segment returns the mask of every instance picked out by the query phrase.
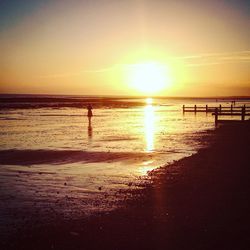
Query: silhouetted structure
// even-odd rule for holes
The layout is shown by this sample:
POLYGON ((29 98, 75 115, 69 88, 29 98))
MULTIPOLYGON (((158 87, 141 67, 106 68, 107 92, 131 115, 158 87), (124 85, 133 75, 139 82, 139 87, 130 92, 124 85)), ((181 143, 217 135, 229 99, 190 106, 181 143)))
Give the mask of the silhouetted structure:
POLYGON ((246 108, 248 108, 247 111, 249 112, 249 108, 244 105, 245 106, 240 107, 240 110, 236 110, 236 112, 232 112, 232 108, 230 113, 228 110, 222 111, 217 108, 216 108, 214 113, 211 114, 215 116, 215 125, 219 124, 217 123, 220 122, 230 122, 234 121, 234 122, 238 120, 219 120, 219 116, 239 116, 241 117, 241 121, 245 121, 246 116, 250 116, 250 113, 247 113, 246 112, 246 108))
MULTIPOLYGON (((241 112, 242 106, 233 106, 232 104, 229 106, 222 106, 221 104, 218 106, 207 106, 209 105, 201 106, 196 106, 198 105, 191 106, 187 106, 183 105, 182 108, 183 113, 190 112, 196 113, 200 112, 204 112, 208 113, 215 112, 216 107, 218 110, 218 112, 230 112, 232 113, 237 112, 241 112)), ((248 105, 248 107, 244 105, 244 106, 247 110, 245 111, 249 111, 250 107, 248 105)))
POLYGON ((224 106, 220 105, 216 107, 209 107, 208 105, 204 106, 196 106, 198 105, 191 106, 187 106, 183 105, 182 110, 184 115, 187 112, 192 112, 195 114, 198 112, 203 112, 208 113, 212 112, 212 116, 213 114, 215 117, 215 123, 217 126, 218 122, 227 122, 238 121, 234 119, 235 120, 229 119, 231 120, 223 120, 219 119, 219 116, 232 116, 230 117, 237 116, 241 116, 241 121, 244 121, 246 118, 246 116, 250 116, 250 107, 245 105, 241 106, 233 106, 233 104, 229 105, 231 106, 224 106))

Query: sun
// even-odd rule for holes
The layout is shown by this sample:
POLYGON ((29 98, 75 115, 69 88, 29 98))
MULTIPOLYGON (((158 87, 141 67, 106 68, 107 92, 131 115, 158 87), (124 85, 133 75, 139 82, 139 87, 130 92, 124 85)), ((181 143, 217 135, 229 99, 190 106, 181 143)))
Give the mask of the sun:
POLYGON ((155 62, 145 62, 141 63, 133 64, 129 66, 128 75, 128 80, 130 85, 135 89, 141 93, 148 94, 154 94, 158 93, 170 85, 170 78, 167 66, 163 64, 155 62))

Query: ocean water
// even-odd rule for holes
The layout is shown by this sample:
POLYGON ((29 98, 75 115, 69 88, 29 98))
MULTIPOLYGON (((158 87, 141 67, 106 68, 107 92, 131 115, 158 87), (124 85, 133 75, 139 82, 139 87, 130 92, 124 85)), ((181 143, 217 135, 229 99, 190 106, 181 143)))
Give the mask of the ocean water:
MULTIPOLYGON (((140 183, 149 181, 147 175, 149 171, 195 153, 200 148, 206 146, 206 142, 202 138, 202 134, 214 129, 214 117, 209 113, 188 113, 182 114, 182 104, 203 106, 207 104, 211 106, 230 105, 230 100, 222 100, 217 102, 213 99, 156 99, 148 100, 141 98, 112 99, 108 98, 95 99, 84 98, 85 102, 79 105, 69 99, 60 101, 60 105, 53 105, 59 101, 51 97, 45 100, 35 96, 35 102, 28 98, 15 102, 13 96, 10 102, 5 101, 0 113, 0 143, 1 159, 0 174, 1 202, 5 205, 0 208, 1 213, 8 214, 17 209, 45 213, 53 210, 56 215, 69 216, 83 214, 87 215, 99 211, 108 211, 118 206, 119 201, 124 199, 123 189, 140 188, 140 183), (93 114, 91 130, 88 126, 87 111, 84 104, 91 102, 93 106, 93 114)), ((247 103, 243 99, 239 104, 247 103)))

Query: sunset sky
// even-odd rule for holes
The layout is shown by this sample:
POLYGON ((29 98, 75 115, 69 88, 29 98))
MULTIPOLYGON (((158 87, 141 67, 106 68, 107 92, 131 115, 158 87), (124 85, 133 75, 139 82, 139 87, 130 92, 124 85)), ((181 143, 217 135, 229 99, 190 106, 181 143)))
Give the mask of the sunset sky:
POLYGON ((138 0, 0 0, 0 93, 68 94, 87 95, 144 95, 183 96, 213 96, 250 95, 250 76, 249 72, 250 60, 250 1, 237 0, 138 0))

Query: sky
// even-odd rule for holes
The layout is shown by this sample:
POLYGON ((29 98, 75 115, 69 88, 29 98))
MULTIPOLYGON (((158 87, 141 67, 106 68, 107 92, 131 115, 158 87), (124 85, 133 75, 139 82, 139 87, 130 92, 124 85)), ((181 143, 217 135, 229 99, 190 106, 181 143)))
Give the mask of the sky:
POLYGON ((125 0, 0 0, 0 93, 61 94, 94 95, 143 95, 182 96, 250 96, 250 76, 249 72, 250 60, 250 1, 238 0, 125 0))

